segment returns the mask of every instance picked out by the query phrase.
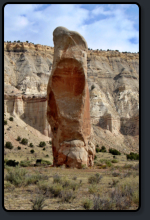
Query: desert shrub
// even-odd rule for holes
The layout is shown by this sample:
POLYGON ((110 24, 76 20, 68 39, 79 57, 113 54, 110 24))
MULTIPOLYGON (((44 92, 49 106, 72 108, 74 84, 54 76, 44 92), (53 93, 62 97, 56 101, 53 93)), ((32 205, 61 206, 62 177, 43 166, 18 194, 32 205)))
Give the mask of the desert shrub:
POLYGON ((96 173, 96 174, 88 178, 88 183, 92 184, 97 183, 99 183, 103 176, 98 173, 96 173))
POLYGON ((19 135, 17 138, 17 141, 20 141, 21 139, 21 137, 19 135))
POLYGON ((56 173, 53 177, 53 183, 62 183, 62 178, 57 174, 56 173))
POLYGON ((91 87, 91 89, 92 91, 95 87, 93 84, 91 87))
POLYGON ((42 149, 45 150, 45 147, 42 149))
POLYGON ((17 162, 14 160, 7 160, 6 164, 7 166, 11 166, 15 167, 18 166, 19 162, 17 162))
POLYGON ((100 150, 100 152, 107 152, 106 147, 104 146, 102 146, 100 150))
POLYGON ((30 142, 29 147, 33 148, 31 147, 33 147, 35 146, 31 143, 30 142))
POLYGON ((93 209, 96 210, 112 210, 113 206, 113 205, 112 201, 107 198, 101 198, 100 195, 94 195, 93 202, 93 209))
POLYGON ((69 190, 65 190, 61 191, 60 195, 62 203, 63 202, 70 202, 75 198, 75 194, 70 188, 69 190))
POLYGON ((28 139, 24 138, 21 140, 21 144, 26 145, 28 144, 28 139))
POLYGON ((74 191, 79 188, 80 185, 77 183, 71 182, 70 180, 66 179, 61 179, 61 184, 63 188, 72 189, 74 191))
POLYGON ((8 168, 8 173, 5 178, 5 179, 11 183, 12 184, 16 186, 19 186, 23 184, 25 180, 26 170, 18 168, 13 169, 15 170, 9 169, 8 168))
POLYGON ((112 179, 112 182, 108 184, 112 185, 110 186, 112 187, 116 186, 119 181, 120 180, 112 179))
POLYGON ((58 184, 53 184, 53 185, 49 187, 49 191, 53 197, 60 197, 61 195, 61 193, 63 189, 62 185, 57 183, 58 184))
POLYGON ((12 143, 10 142, 6 142, 5 147, 5 148, 10 149, 14 148, 13 147, 12 143))
POLYGON ((110 153, 114 155, 121 155, 121 154, 118 150, 110 148, 109 150, 109 154, 110 153))
POLYGON ((139 154, 131 152, 129 152, 131 153, 126 155, 127 159, 134 160, 139 160, 139 154))
POLYGON ((36 184, 40 181, 38 180, 41 180, 43 177, 43 175, 38 174, 30 175, 31 174, 27 175, 25 181, 25 185, 36 184))
POLYGON ((100 150, 97 146, 96 149, 96 153, 100 152, 100 150))
POLYGON ((128 169, 133 168, 133 165, 131 164, 125 164, 123 167, 123 168, 128 169))
POLYGON ((125 184, 123 185, 119 185, 119 186, 115 188, 115 190, 111 192, 111 197, 112 201, 116 204, 116 208, 119 210, 124 210, 128 209, 131 205, 133 198, 134 193, 134 189, 132 185, 129 185, 125 184))
POLYGON ((99 146, 100 145, 96 144, 96 148, 99 148, 99 146))
POLYGON ((32 210, 42 210, 45 205, 44 204, 45 199, 43 195, 38 195, 35 199, 29 200, 33 203, 32 206, 32 210))
POLYGON ((94 157, 94 160, 98 159, 97 158, 96 154, 94 157))
POLYGON ((20 161, 20 166, 22 167, 26 167, 30 166, 30 164, 31 162, 27 160, 23 161, 20 161))
POLYGON ((45 157, 49 157, 48 153, 46 156, 45 154, 45 157))
POLYGON ((41 164, 46 165, 51 165, 53 164, 49 161, 45 160, 42 159, 41 164))
POLYGON ((86 199, 82 202, 82 206, 87 210, 90 210, 91 209, 93 204, 91 200, 90 199, 86 199))
POLYGON ((10 117, 9 120, 12 121, 14 120, 13 117, 10 117))
POLYGON ((89 186, 88 191, 90 194, 94 194, 97 193, 98 189, 97 184, 93 184, 89 186))
POLYGON ((118 163, 118 160, 114 159, 110 162, 114 163, 118 163))
POLYGON ((52 141, 49 141, 50 146, 52 143, 52 141))
POLYGON ((32 153, 33 155, 34 151, 33 149, 29 151, 31 152, 29 153, 32 153))
POLYGON ((111 167, 112 165, 112 163, 108 160, 106 160, 105 163, 107 166, 107 167, 111 167))
POLYGON ((43 147, 47 145, 46 144, 45 142, 40 142, 39 147, 43 147))
POLYGON ((4 125, 7 125, 7 120, 4 120, 4 125))

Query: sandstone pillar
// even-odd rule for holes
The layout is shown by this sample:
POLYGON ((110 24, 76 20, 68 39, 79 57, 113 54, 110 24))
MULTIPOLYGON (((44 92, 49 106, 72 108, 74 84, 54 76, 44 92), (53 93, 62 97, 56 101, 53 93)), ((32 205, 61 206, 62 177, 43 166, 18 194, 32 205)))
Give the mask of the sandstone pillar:
POLYGON ((47 89, 47 119, 51 126, 52 133, 53 165, 58 166, 65 164, 67 168, 68 167, 76 167, 80 168, 84 164, 87 166, 91 165, 94 159, 95 151, 95 147, 89 140, 91 132, 90 116, 90 112, 89 93, 87 82, 87 44, 84 38, 78 33, 74 31, 70 31, 63 27, 58 27, 53 31, 54 51, 54 58, 52 68, 52 72, 49 81, 47 89))

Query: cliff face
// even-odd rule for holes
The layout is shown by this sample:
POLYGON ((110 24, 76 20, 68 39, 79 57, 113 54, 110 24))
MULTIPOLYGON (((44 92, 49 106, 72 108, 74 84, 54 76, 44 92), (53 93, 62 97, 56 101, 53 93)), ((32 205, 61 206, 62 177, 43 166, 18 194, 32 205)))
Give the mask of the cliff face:
MULTIPOLYGON (((117 51, 96 51, 88 50, 87 59, 87 79, 90 95, 90 106, 91 122, 93 126, 93 143, 106 146, 107 148, 114 147, 123 151, 138 151, 139 143, 138 144, 139 126, 139 54, 133 53, 121 53, 117 51)), ((49 78, 51 74, 54 52, 52 47, 50 47, 25 43, 4 43, 4 73, 5 89, 4 104, 5 111, 11 114, 15 113, 27 123, 49 136, 50 132, 46 117, 46 99, 47 101, 46 91, 49 78)))

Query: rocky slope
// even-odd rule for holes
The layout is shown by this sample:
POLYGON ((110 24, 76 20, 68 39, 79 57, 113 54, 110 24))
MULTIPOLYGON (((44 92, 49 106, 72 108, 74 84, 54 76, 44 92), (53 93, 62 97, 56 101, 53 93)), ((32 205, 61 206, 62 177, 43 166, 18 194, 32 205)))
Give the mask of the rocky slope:
MULTIPOLYGON (((93 125, 92 138, 93 143, 106 146, 106 148, 113 147, 125 152, 132 151, 138 151, 139 145, 139 72, 139 54, 135 53, 122 53, 115 51, 88 50, 87 63, 88 84, 90 93, 90 104, 91 124, 93 125)), ((4 43, 4 80, 5 84, 4 89, 4 112, 19 117, 28 124, 47 136, 51 136, 51 130, 46 118, 47 104, 47 97, 46 92, 49 77, 51 74, 54 52, 52 47, 40 45, 35 45, 31 43, 4 43)))

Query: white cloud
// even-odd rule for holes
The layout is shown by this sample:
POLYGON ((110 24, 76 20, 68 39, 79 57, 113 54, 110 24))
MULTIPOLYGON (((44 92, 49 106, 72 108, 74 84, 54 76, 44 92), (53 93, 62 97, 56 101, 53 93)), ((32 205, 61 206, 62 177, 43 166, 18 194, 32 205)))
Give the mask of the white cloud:
POLYGON ((112 5, 114 4, 107 5, 107 8, 103 5, 96 6, 93 10, 89 11, 88 9, 82 8, 80 4, 52 4, 47 7, 42 9, 43 5, 35 4, 9 4, 5 6, 4 13, 4 36, 5 40, 11 41, 18 40, 24 41, 29 40, 30 42, 39 43, 44 45, 48 45, 53 46, 53 38, 52 34, 55 28, 59 26, 63 26, 67 28, 78 32, 83 35, 87 42, 88 46, 93 49, 118 49, 121 51, 127 51, 136 52, 140 50, 138 44, 133 43, 129 40, 134 38, 138 40, 138 31, 134 28, 135 20, 128 19, 130 18, 126 11, 127 8, 130 8, 130 5, 112 5))

